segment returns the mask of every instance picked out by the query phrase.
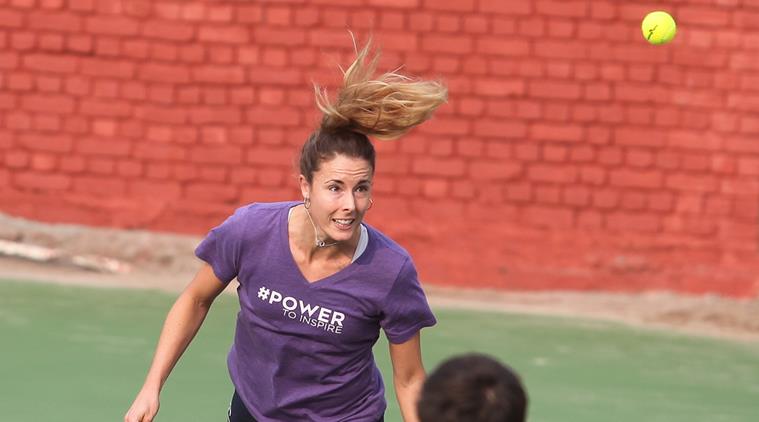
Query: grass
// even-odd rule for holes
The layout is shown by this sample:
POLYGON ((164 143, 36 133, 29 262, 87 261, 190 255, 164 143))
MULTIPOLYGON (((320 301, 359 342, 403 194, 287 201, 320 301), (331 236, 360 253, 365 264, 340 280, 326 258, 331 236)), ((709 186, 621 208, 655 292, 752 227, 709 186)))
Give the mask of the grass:
MULTIPOLYGON (((740 343, 629 328, 618 324, 576 319, 437 309, 438 326, 423 331, 423 353, 428 370, 450 355, 472 351, 487 353, 507 362, 522 374, 530 395, 530 421, 659 421, 676 422, 755 421, 759 411, 759 343, 740 343)), ((4 420, 18 422, 59 421, 120 421, 143 382, 164 317, 175 297, 171 294, 155 291, 73 287, 6 280, 0 282, 0 335, 3 357, 0 361, 0 410, 4 420)), ((232 337, 237 308, 236 298, 224 295, 218 299, 199 334, 178 365, 164 389, 158 421, 222 421, 233 389, 227 375, 225 359, 232 337)), ((383 335, 375 348, 375 356, 388 386, 392 385, 387 345, 383 335)), ((400 421, 397 405, 390 387, 386 421, 400 421)))

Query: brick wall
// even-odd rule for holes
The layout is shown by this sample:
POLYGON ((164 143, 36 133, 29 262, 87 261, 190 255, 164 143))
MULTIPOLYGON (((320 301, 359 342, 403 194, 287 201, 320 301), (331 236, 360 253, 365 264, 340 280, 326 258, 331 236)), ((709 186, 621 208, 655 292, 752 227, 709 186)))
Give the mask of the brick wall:
POLYGON ((759 51, 759 0, 595 1, 415 0, 152 1, 142 0, 0 0, 0 211, 46 221, 203 233, 242 203, 298 198, 292 161, 316 119, 311 80, 333 86, 352 53, 347 27, 364 39, 371 32, 383 50, 383 69, 405 64, 405 72, 447 81, 451 99, 431 121, 398 142, 380 142, 375 201, 369 220, 412 251, 423 279, 434 283, 518 289, 672 290, 750 296, 759 294, 759 51), (659 8, 669 10, 680 24, 674 43, 656 47, 645 44, 638 25, 646 12, 659 8))

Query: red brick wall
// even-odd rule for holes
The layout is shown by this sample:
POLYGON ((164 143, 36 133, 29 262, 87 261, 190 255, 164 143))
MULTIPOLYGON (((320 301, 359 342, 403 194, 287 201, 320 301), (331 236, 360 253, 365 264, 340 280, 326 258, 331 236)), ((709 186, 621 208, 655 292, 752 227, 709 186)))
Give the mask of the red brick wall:
POLYGON ((759 82, 759 0, 624 1, 374 0, 192 1, 0 0, 0 211, 46 221, 203 233, 241 203, 297 198, 292 160, 317 118, 310 81, 333 84, 352 53, 346 27, 365 37, 371 32, 384 51, 383 69, 405 64, 405 72, 447 81, 451 98, 433 120, 398 142, 380 143, 374 210, 368 219, 412 251, 424 280, 438 283, 518 289, 559 288, 625 290, 666 289, 747 296, 759 294, 759 82), (680 31, 671 45, 652 47, 641 38, 639 23, 646 12, 659 8, 673 12, 680 31))

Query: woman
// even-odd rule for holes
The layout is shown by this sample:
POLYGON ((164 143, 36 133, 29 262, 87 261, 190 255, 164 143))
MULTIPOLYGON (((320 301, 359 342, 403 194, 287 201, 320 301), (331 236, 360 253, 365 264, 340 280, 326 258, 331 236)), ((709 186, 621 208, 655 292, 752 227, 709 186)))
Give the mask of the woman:
POLYGON ((214 300, 236 276, 240 305, 234 342, 228 357, 229 372, 235 388, 229 412, 230 422, 309 421, 382 421, 385 407, 383 382, 371 352, 382 328, 389 340, 395 391, 405 421, 417 421, 416 402, 425 377, 421 359, 419 330, 435 323, 408 253, 386 236, 361 221, 372 205, 371 193, 375 166, 375 151, 367 136, 384 139, 396 138, 430 117, 433 111, 446 100, 447 90, 437 82, 414 81, 392 72, 372 80, 378 58, 376 54, 367 64, 368 43, 347 70, 337 100, 332 104, 323 90, 316 88, 316 103, 324 114, 319 128, 308 138, 301 151, 299 180, 303 202, 259 203, 241 207, 222 224, 211 231, 195 252, 206 263, 174 304, 167 317, 146 382, 125 417, 125 422, 152 421, 158 410, 160 391, 172 368, 195 335, 214 300))

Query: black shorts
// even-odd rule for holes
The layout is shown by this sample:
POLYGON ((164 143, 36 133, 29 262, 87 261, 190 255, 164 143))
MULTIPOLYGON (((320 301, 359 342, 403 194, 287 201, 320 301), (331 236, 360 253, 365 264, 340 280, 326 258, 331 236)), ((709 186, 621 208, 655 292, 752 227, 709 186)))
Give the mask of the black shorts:
MULTIPOLYGON (((242 402, 239 396, 235 390, 232 398, 230 406, 228 412, 228 422, 256 422, 256 420, 249 412, 242 402)), ((384 422, 384 417, 380 417, 379 422, 384 422)))
POLYGON ((242 402, 239 396, 235 390, 232 398, 228 412, 228 422, 256 422, 256 420, 249 412, 242 402))

